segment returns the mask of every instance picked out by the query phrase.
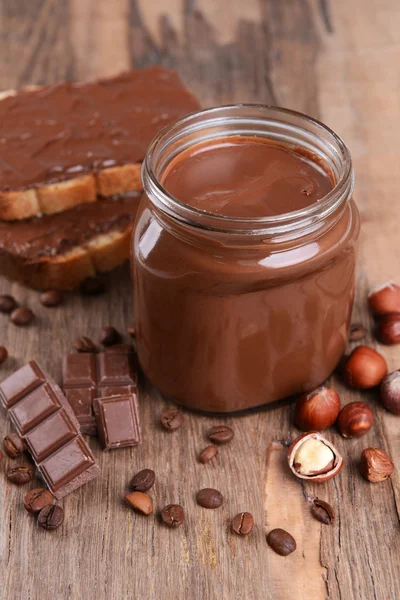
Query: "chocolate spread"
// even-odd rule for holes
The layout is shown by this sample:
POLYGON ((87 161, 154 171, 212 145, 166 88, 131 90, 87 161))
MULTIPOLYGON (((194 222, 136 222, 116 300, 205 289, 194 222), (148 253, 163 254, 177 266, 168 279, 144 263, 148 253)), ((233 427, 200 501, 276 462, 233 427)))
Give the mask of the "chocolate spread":
MULTIPOLYGON (((278 242, 267 237, 223 234, 183 223, 162 212, 145 194, 140 205, 132 247, 134 287, 134 305, 139 360, 146 375, 162 393, 191 408, 214 412, 232 412, 259 406, 311 388, 325 380, 335 368, 345 349, 354 292, 355 263, 359 228, 358 212, 352 200, 347 199, 343 206, 320 227, 302 238, 278 242)), ((242 140, 220 139, 178 155, 160 177, 162 185, 180 200, 201 209, 229 216, 256 217, 280 214, 318 202, 332 187, 332 182, 321 166, 300 152, 246 137, 242 140)))
POLYGON ((332 189, 333 185, 328 175, 316 162, 312 162, 307 156, 283 147, 275 145, 260 138, 249 138, 237 136, 197 145, 181 153, 169 165, 162 178, 163 187, 176 198, 196 208, 216 214, 237 217, 266 217, 290 212, 307 207, 323 197, 332 189))
POLYGON ((112 231, 125 230, 128 225, 133 223, 139 202, 139 197, 136 193, 113 199, 109 198, 100 199, 96 202, 83 204, 60 213, 14 222, 11 226, 8 222, 0 221, 0 257, 5 254, 31 261, 47 256, 54 256, 67 251, 73 247, 81 245, 98 235, 112 231))
POLYGON ((163 126, 181 116, 198 108, 197 100, 187 91, 174 71, 158 67, 153 67, 145 70, 136 70, 123 73, 118 76, 89 83, 62 83, 32 91, 24 91, 0 101, 0 190, 19 189, 75 177, 87 172, 122 164, 142 161, 151 140, 163 126))

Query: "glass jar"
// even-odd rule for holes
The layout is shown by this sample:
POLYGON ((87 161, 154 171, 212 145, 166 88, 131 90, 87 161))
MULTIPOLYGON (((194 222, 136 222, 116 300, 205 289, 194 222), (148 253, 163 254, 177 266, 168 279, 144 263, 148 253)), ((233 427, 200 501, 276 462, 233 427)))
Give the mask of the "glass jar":
POLYGON ((359 215, 352 198, 354 179, 349 151, 339 137, 324 125, 302 114, 279 108, 257 105, 233 105, 194 113, 165 128, 151 143, 142 170, 144 192, 137 216, 131 251, 138 358, 145 375, 165 396, 191 408, 211 412, 234 412, 262 405, 308 390, 324 381, 334 370, 345 350, 354 295, 356 258, 359 233, 359 215), (301 210, 266 218, 238 218, 212 214, 187 205, 167 192, 160 182, 167 166, 178 154, 196 144, 231 135, 262 138, 311 155, 332 174, 335 186, 323 199, 301 210))

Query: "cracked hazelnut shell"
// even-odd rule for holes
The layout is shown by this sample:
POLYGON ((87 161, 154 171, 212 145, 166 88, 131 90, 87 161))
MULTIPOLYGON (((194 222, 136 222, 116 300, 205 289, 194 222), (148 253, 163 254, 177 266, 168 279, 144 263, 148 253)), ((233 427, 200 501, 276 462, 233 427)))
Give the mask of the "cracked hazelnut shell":
POLYGON ((332 389, 322 386, 320 386, 302 395, 296 403, 295 410, 295 423, 298 428, 306 432, 314 430, 320 431, 329 428, 336 420, 340 411, 340 399, 338 394, 332 389))
POLYGON ((386 480, 394 472, 394 464, 390 457, 383 450, 376 448, 367 448, 362 452, 360 466, 360 471, 364 478, 373 483, 377 483, 386 480))
POLYGON ((370 430, 374 422, 374 415, 369 406, 362 402, 352 402, 343 407, 340 413, 338 421, 338 428, 343 437, 348 438, 357 438, 362 436, 370 430))
POLYGON ((288 460, 289 466, 294 475, 301 479, 317 482, 324 482, 336 476, 341 470, 343 466, 343 459, 333 444, 317 431, 311 431, 301 435, 293 441, 288 450, 288 460), (310 453, 316 456, 317 465, 319 459, 318 455, 320 455, 322 461, 320 465, 322 469, 315 469, 309 472, 300 472, 305 468, 302 469, 298 462, 301 451, 305 449, 303 445, 311 440, 322 443, 310 446, 310 453))
POLYGON ((356 389, 369 389, 379 385, 387 373, 388 370, 386 361, 382 355, 374 349, 364 345, 356 347, 347 359, 343 371, 343 375, 344 379, 348 385, 356 389))

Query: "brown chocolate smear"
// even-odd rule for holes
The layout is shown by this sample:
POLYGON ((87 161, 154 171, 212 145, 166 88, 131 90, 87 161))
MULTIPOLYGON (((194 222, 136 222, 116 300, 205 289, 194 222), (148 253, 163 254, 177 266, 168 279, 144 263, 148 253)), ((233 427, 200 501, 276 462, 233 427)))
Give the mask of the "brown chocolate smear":
POLYGON ((84 173, 118 165, 142 161, 151 140, 166 124, 198 108, 198 102, 184 87, 176 72, 159 67, 128 71, 114 77, 89 83, 62 83, 32 91, 23 91, 0 101, 0 190, 21 188, 78 177, 84 173))
POLYGON ((94 203, 83 204, 57 214, 43 216, 14 222, 11 227, 8 222, 0 222, 0 254, 7 253, 29 259, 34 259, 61 254, 76 246, 80 246, 98 235, 117 230, 123 231, 127 226, 134 221, 139 200, 139 195, 128 195, 117 199, 108 198, 100 199, 94 203))

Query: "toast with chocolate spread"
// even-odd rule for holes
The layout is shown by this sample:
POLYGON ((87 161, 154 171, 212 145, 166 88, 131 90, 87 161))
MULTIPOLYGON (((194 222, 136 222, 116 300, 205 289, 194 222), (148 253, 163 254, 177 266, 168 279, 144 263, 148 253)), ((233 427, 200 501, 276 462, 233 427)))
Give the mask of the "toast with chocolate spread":
POLYGON ((3 92, 0 96, 0 220, 20 220, 44 214, 58 213, 84 203, 92 203, 103 197, 109 197, 141 189, 140 169, 149 143, 164 125, 198 108, 197 100, 185 88, 176 72, 159 67, 153 67, 143 70, 132 70, 116 76, 87 83, 64 83, 42 87, 31 86, 18 92, 13 91, 3 92))

